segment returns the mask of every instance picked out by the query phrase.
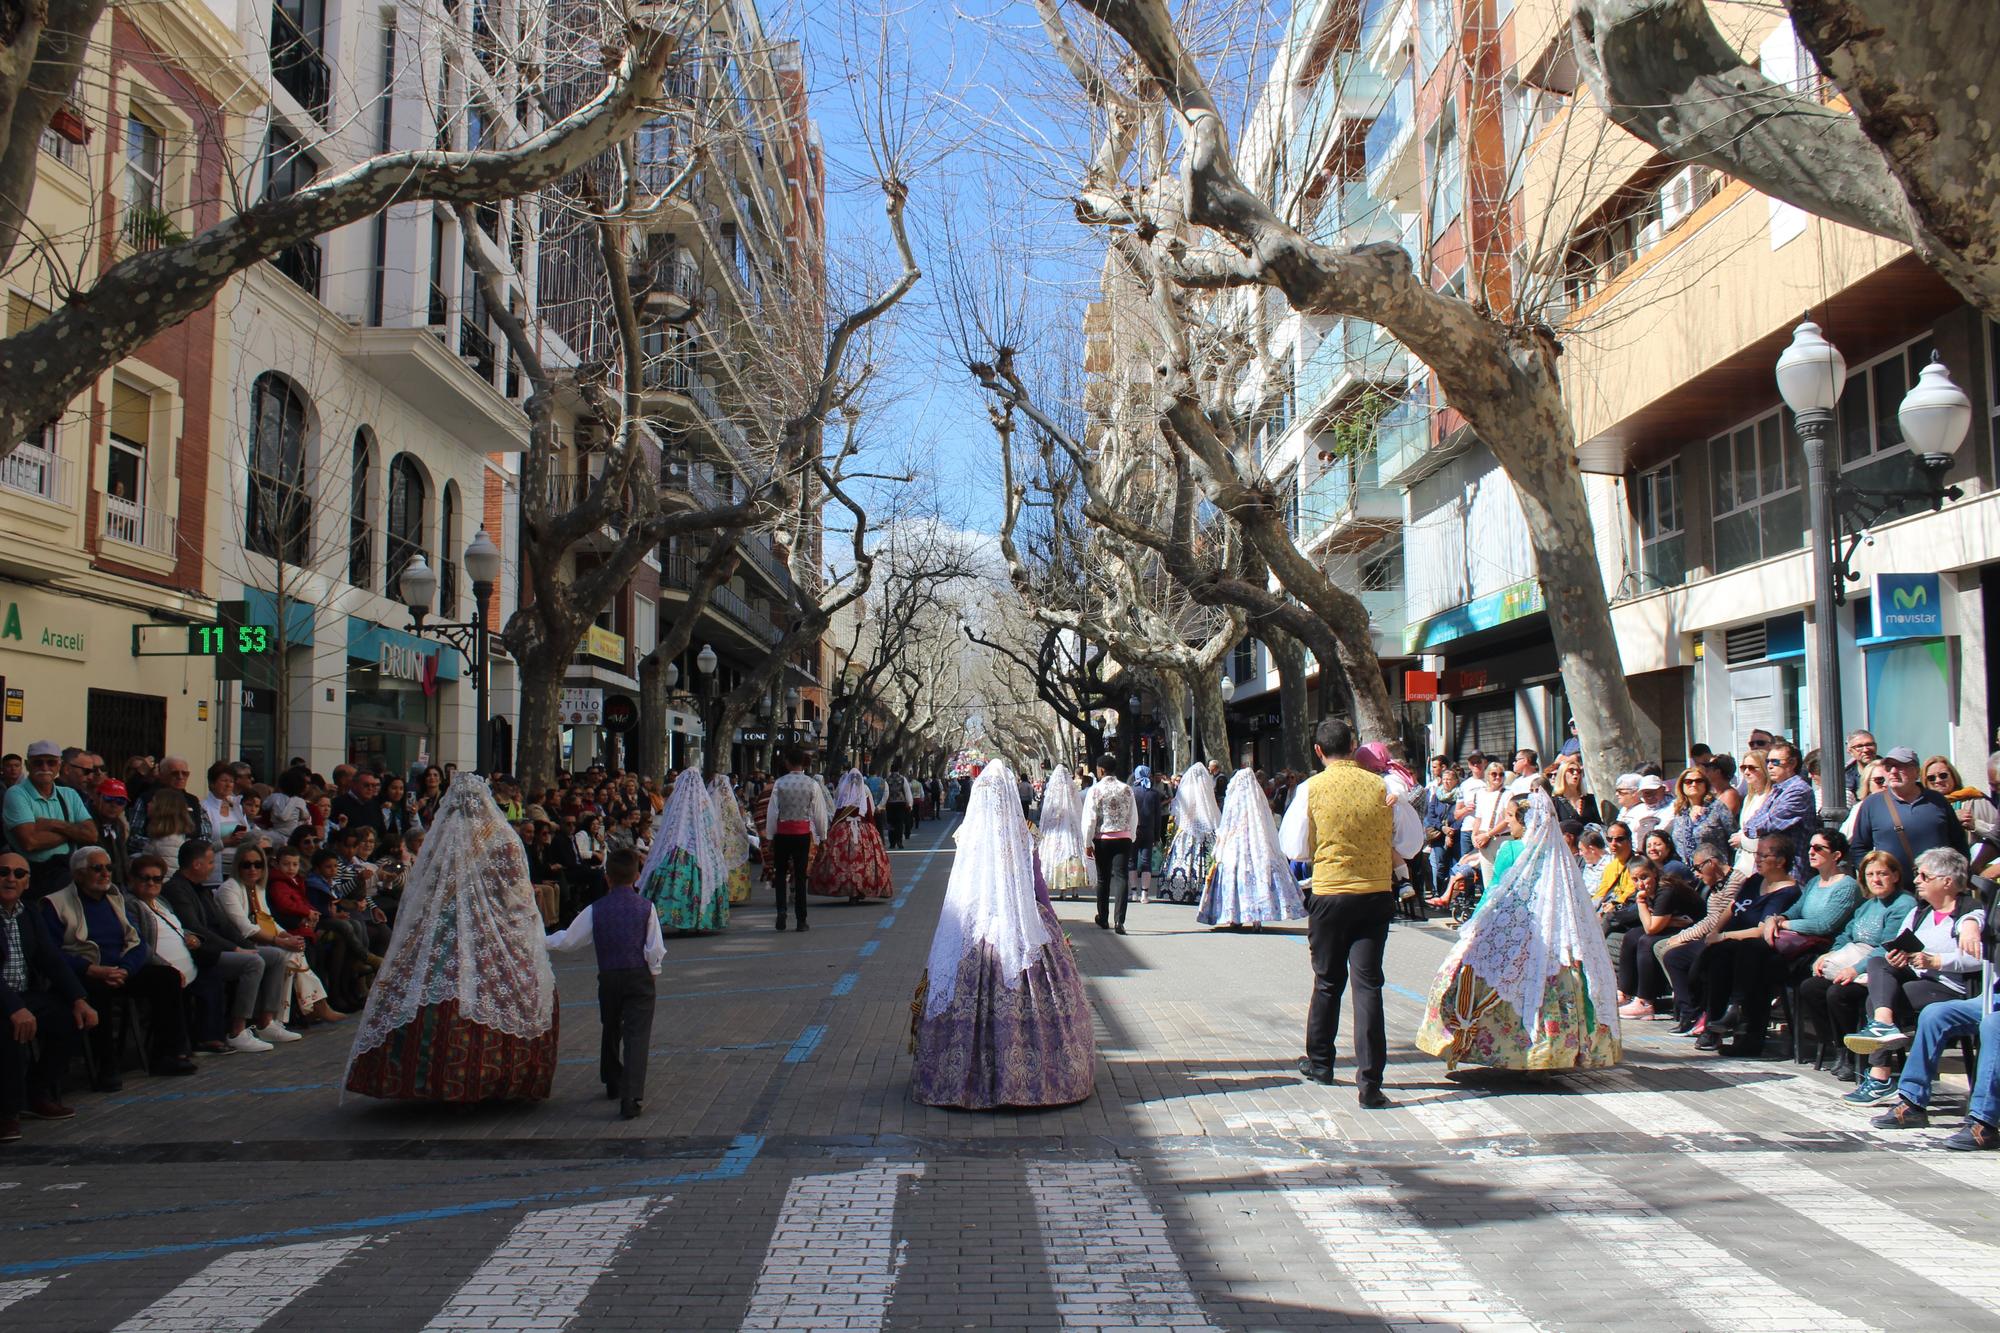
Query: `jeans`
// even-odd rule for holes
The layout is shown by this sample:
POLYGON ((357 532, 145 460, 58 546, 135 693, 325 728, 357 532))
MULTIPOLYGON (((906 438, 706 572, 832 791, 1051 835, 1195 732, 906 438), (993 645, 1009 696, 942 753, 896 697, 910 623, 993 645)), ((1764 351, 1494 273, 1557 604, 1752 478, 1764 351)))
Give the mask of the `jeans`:
POLYGON ((1315 1071, 1333 1072, 1342 998, 1351 976, 1354 986, 1356 1083, 1361 1091, 1380 1089, 1386 1063, 1386 1038, 1382 998, 1383 962, 1387 934, 1396 910, 1396 894, 1385 892, 1355 894, 1311 894, 1308 903, 1308 943, 1315 980, 1306 1025, 1306 1059, 1315 1071))
POLYGON ((1938 1002, 1924 1007, 1898 1086, 1898 1094, 1915 1106, 1927 1107, 1940 1056, 1947 1043, 1975 1030, 1981 1034, 1977 1066, 1971 1075, 1968 1115, 1990 1126, 2000 1126, 2000 1012, 1982 1013, 1982 1002, 1977 999, 1938 1002))
POLYGON ((650 1038, 656 999, 656 983, 649 967, 600 971, 597 977, 601 1028, 600 1075, 608 1090, 617 1092, 624 1110, 635 1114, 644 1095, 650 1038))
POLYGON ((780 924, 786 920, 788 877, 792 888, 792 900, 798 922, 804 924, 807 918, 807 878, 812 840, 809 835, 780 833, 773 838, 772 876, 776 891, 777 919, 780 924))
POLYGON ((1115 924, 1122 929, 1127 918, 1128 896, 1127 892, 1131 844, 1129 839, 1110 839, 1100 838, 1093 841, 1097 879, 1097 904, 1096 923, 1101 926, 1106 924, 1109 913, 1115 912, 1115 924), (1113 895, 1114 881, 1116 885, 1115 899, 1113 895))

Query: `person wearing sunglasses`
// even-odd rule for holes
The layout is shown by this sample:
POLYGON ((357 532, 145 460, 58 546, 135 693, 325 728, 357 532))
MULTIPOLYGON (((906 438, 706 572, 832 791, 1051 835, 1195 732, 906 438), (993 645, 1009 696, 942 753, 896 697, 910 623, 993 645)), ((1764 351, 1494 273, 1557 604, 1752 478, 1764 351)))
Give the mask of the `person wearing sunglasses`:
MULTIPOLYGON (((1809 872, 1805 857, 1812 829, 1818 825, 1818 804, 1813 786, 1804 769, 1804 759, 1797 746, 1780 740, 1768 747, 1765 763, 1770 786, 1769 796, 1758 805, 1754 813, 1747 813, 1732 841, 1738 848, 1753 849, 1763 837, 1782 835, 1793 850, 1794 860, 1789 872, 1794 880, 1802 880, 1809 872)), ((1759 857, 1753 873, 1764 876, 1769 870, 1759 857)), ((1857 852, 1863 849, 1856 843, 1857 852)))
MULTIPOLYGON (((1941 795, 1951 804, 1972 845, 1986 844, 1990 847, 2000 835, 2000 809, 1980 789, 1966 784, 1954 764, 1945 755, 1933 755, 1924 761, 1921 782, 1925 790, 1941 795)), ((1979 859, 1975 856, 1975 873, 1981 873, 1979 859)))
POLYGON ((1915 883, 1916 859, 1931 848, 1945 847, 1963 854, 1969 850, 1968 833, 1944 794, 1919 782, 1920 767, 1914 749, 1900 745, 1884 752, 1879 759, 1880 772, 1887 778, 1884 788, 1865 795, 1858 808, 1851 840, 1857 857, 1879 849, 1897 857, 1903 868, 1906 882, 1915 883))
POLYGON ((1728 806, 1713 789, 1708 769, 1692 766, 1681 773, 1675 784, 1675 797, 1671 815, 1666 827, 1677 859, 1686 865, 1691 865, 1697 848, 1706 843, 1726 842, 1735 828, 1735 819, 1728 806))
POLYGON ((37 1119, 68 1119, 75 1112, 61 1102, 61 1078, 73 1055, 79 1031, 95 1028, 99 1019, 82 986, 45 927, 43 917, 25 901, 30 863, 15 851, 0 851, 0 1017, 7 1025, 0 1033, 0 1144, 19 1140, 23 1113, 37 1119))
POLYGON ((148 1068, 156 1075, 193 1073, 195 1067, 189 1056, 186 1011, 181 996, 182 979, 174 969, 155 958, 133 915, 135 907, 112 886, 110 857, 104 849, 92 846, 76 850, 71 859, 72 884, 42 902, 44 924, 64 952, 66 962, 105 1021, 94 1039, 95 1089, 115 1092, 123 1086, 119 1073, 123 1025, 135 1010, 145 1013, 148 1068))
POLYGON ((76 848, 94 843, 97 829, 80 793, 56 782, 61 765, 61 749, 51 741, 34 741, 28 748, 26 779, 9 787, 0 803, 0 822, 4 822, 7 845, 30 863, 29 901, 39 900, 70 884, 69 859, 76 848))

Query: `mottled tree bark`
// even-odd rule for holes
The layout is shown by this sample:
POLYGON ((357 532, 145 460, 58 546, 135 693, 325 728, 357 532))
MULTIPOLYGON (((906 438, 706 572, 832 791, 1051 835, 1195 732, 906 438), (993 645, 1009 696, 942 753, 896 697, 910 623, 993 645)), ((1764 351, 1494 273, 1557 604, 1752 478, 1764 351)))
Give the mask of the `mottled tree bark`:
POLYGON ((1312 723, 1309 717, 1306 654, 1301 644, 1282 630, 1266 627, 1260 633, 1279 674, 1280 745, 1277 762, 1279 767, 1301 773, 1311 773, 1311 741, 1312 723))

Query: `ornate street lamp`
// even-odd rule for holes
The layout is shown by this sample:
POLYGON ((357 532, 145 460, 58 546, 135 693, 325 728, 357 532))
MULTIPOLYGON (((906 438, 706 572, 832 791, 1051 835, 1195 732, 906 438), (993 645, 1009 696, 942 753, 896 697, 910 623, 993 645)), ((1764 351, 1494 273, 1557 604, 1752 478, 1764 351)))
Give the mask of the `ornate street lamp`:
POLYGON ((465 622, 426 621, 438 589, 438 578, 420 551, 414 555, 399 577, 397 590, 412 617, 410 632, 451 646, 465 657, 473 678, 477 713, 476 766, 481 775, 491 776, 489 701, 489 635, 485 624, 490 598, 503 566, 501 552, 484 528, 478 531, 463 552, 463 564, 472 583, 474 615, 465 622))

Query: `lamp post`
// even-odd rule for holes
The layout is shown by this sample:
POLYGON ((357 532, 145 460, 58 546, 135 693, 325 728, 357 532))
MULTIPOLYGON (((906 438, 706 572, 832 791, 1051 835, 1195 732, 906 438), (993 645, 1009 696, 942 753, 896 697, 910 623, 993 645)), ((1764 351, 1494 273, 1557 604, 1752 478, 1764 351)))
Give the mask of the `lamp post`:
POLYGON ((717 752, 722 743, 721 738, 715 734, 720 728, 720 720, 715 705, 717 701, 717 671, 720 660, 711 645, 705 643, 695 660, 695 666, 702 679, 700 699, 704 741, 704 758, 703 769, 705 775, 719 771, 717 752))
POLYGON ((485 624, 489 600, 502 568, 502 554, 483 527, 465 547, 462 561, 472 584, 474 611, 471 619, 461 622, 426 621, 438 588, 438 579, 421 552, 415 554, 400 576, 397 589, 412 618, 411 633, 450 645, 465 658, 473 679, 476 702, 477 727, 475 748, 477 772, 491 777, 489 701, 489 635, 485 624))
POLYGON ((1793 340, 1775 365, 1780 395, 1794 414, 1805 456, 1814 588, 1814 725, 1821 757, 1820 796, 1822 818, 1833 824, 1845 817, 1847 796, 1838 746, 1844 738, 1836 609, 1846 601, 1846 583, 1860 578, 1851 563, 1871 524, 1909 500, 1923 501, 1934 511, 1963 493, 1944 482, 1953 458, 1971 423, 1971 405, 1935 354, 1899 407, 1898 420, 1915 457, 1922 484, 1910 488, 1868 489, 1845 483, 1829 460, 1829 439, 1846 376, 1845 359, 1809 318, 1796 327, 1793 340))

